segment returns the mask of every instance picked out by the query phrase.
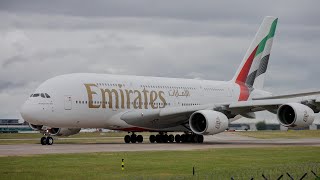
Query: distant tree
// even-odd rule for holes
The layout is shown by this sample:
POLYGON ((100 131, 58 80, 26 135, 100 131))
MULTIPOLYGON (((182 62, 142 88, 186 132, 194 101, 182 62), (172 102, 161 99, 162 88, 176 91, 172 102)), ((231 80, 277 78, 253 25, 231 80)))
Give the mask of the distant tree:
POLYGON ((267 129, 267 125, 266 125, 265 121, 262 121, 257 123, 256 122, 256 126, 257 130, 266 130, 267 129))

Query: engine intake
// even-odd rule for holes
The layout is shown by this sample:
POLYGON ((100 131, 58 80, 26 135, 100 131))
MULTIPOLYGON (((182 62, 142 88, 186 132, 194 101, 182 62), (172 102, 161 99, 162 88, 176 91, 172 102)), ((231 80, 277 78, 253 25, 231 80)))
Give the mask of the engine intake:
POLYGON ((288 104, 284 104, 279 107, 277 114, 278 119, 281 124, 282 125, 286 127, 305 127, 310 125, 313 123, 315 116, 315 114, 313 110, 309 107, 305 105, 298 103, 286 103, 288 104))
POLYGON ((207 110, 201 110, 195 112, 190 116, 189 123, 191 129, 194 133, 202 135, 211 135, 219 133, 225 131, 228 127, 228 119, 226 115, 222 113, 217 111, 207 110))

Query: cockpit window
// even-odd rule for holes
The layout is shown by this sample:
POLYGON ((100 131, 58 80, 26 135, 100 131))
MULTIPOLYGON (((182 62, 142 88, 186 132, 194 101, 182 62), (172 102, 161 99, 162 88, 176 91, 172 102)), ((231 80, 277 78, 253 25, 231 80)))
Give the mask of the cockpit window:
POLYGON ((35 94, 34 93, 32 97, 39 97, 40 94, 38 93, 35 94))
POLYGON ((41 97, 44 98, 45 98, 45 97, 44 93, 41 93, 41 97))
POLYGON ((45 94, 46 98, 50 98, 50 97, 46 92, 45 94))
POLYGON ((33 97, 33 94, 31 94, 30 97, 33 97))

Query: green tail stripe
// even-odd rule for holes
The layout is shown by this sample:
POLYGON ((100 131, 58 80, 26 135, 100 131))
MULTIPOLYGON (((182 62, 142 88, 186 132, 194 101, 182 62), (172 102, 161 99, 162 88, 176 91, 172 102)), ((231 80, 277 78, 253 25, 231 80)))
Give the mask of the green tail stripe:
POLYGON ((256 52, 255 57, 262 52, 263 52, 264 49, 267 41, 268 40, 268 36, 267 36, 259 43, 258 48, 256 52))
POLYGON ((268 34, 263 40, 259 43, 258 48, 256 52, 255 57, 261 53, 262 53, 265 47, 267 40, 274 37, 276 27, 277 23, 277 20, 279 19, 275 19, 272 24, 268 34))
POLYGON ((275 32, 277 24, 278 19, 275 19, 272 24, 268 35, 270 39, 271 38, 274 37, 275 32))

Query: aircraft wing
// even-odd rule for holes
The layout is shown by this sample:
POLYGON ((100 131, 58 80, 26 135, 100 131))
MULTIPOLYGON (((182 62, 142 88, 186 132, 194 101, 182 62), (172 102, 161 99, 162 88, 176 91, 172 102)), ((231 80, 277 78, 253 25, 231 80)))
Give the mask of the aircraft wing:
POLYGON ((159 128, 168 128, 187 123, 191 114, 197 111, 202 110, 212 110, 221 112, 225 114, 230 119, 238 115, 250 118, 255 118, 254 113, 255 112, 266 110, 273 113, 277 113, 278 108, 282 105, 288 103, 298 103, 306 105, 310 107, 317 113, 320 109, 320 96, 315 96, 311 97, 304 94, 299 95, 298 93, 293 96, 296 98, 283 98, 275 99, 271 98, 259 100, 239 101, 239 102, 216 104, 212 104, 192 106, 170 107, 169 108, 159 109, 145 110, 145 109, 129 111, 121 115, 121 119, 128 123, 128 124, 141 127, 158 129, 159 128))
POLYGON ((285 94, 272 96, 260 97, 251 99, 254 100, 258 100, 275 99, 279 99, 296 98, 300 97, 309 96, 320 95, 320 91, 304 91, 306 92, 297 93, 285 94))
POLYGON ((217 106, 210 104, 206 105, 190 106, 172 107, 160 109, 154 109, 150 110, 142 109, 129 111, 121 115, 120 119, 124 120, 127 123, 131 125, 148 128, 154 129, 163 128, 167 128, 176 126, 188 122, 188 120, 191 114, 199 110, 209 109, 213 110, 217 106))

